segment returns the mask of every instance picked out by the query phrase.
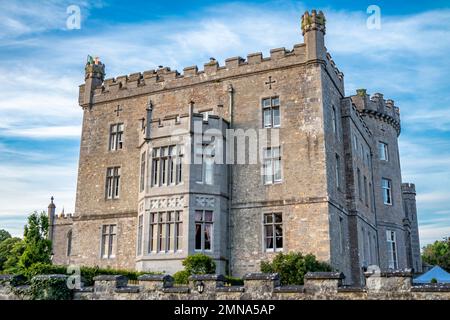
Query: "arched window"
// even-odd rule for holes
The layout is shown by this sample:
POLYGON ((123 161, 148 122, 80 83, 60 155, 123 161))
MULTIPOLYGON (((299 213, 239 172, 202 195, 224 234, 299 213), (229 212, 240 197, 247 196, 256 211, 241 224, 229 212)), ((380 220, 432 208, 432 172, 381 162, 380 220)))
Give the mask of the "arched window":
POLYGON ((72 231, 70 230, 67 234, 67 256, 70 256, 71 255, 72 243, 72 231))

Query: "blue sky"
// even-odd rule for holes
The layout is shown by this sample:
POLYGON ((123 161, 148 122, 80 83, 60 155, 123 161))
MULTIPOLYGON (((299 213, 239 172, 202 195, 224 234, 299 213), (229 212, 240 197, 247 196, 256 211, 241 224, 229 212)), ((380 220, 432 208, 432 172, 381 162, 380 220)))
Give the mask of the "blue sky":
POLYGON ((250 1, 240 2, 218 1, 135 1, 131 2, 74 0, 68 1, 0 1, 0 228, 5 228, 15 235, 21 235, 27 214, 35 210, 45 210, 51 195, 55 196, 58 211, 73 212, 82 114, 77 102, 78 87, 84 80, 84 65, 87 54, 98 55, 106 65, 107 77, 146 71, 162 65, 177 69, 196 64, 200 67, 213 56, 223 65, 225 58, 260 51, 267 56, 271 48, 283 47, 290 48, 295 44, 303 42, 300 29, 300 16, 307 9, 322 9, 327 17, 326 45, 338 67, 345 75, 346 94, 353 94, 357 88, 367 88, 369 93, 379 92, 394 100, 401 110, 402 130, 400 141, 402 171, 405 182, 416 182, 421 240, 423 245, 450 234, 450 67, 450 5, 444 1, 409 1, 250 1), (80 30, 67 30, 67 7, 73 4, 80 6, 82 19, 80 30), (381 29, 367 29, 367 6, 377 4, 381 10, 381 29))

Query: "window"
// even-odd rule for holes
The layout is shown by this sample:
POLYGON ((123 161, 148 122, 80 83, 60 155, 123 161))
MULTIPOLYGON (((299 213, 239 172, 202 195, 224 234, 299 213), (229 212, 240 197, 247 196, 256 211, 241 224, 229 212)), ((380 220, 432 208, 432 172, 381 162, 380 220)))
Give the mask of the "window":
POLYGON ((333 105, 332 107, 332 121, 333 133, 336 134, 337 134, 337 118, 336 109, 333 105))
POLYGON ((268 148, 264 149, 263 158, 263 164, 264 184, 270 184, 276 183, 282 181, 281 172, 281 160, 280 147, 276 147, 272 148, 268 148))
POLYGON ((388 145, 385 143, 380 141, 378 144, 379 154, 379 159, 382 160, 387 161, 389 160, 388 151, 388 145))
POLYGON ((382 188, 383 200, 384 204, 388 205, 392 205, 392 199, 391 180, 384 178, 382 178, 382 182, 381 184, 382 188))
POLYGON ((149 253, 164 252, 173 252, 181 250, 182 236, 182 220, 181 211, 171 211, 167 212, 150 213, 149 218, 149 240, 148 251, 149 253))
POLYGON ((138 237, 137 242, 138 240, 137 247, 137 254, 140 255, 142 254, 142 244, 143 226, 143 215, 140 215, 138 219, 138 237))
POLYGON ((200 143, 196 148, 196 156, 201 158, 201 179, 196 182, 211 185, 213 184, 214 168, 214 160, 215 154, 214 139, 210 142, 203 142, 200 146, 200 143))
POLYGON ((114 124, 110 126, 110 139, 109 150, 118 150, 123 148, 123 138, 124 124, 122 123, 117 123, 119 124, 114 124))
POLYGON ((355 148, 355 156, 358 151, 358 139, 355 133, 353 136, 354 150, 355 148))
POLYGON ((145 189, 145 180, 146 156, 146 152, 144 152, 141 156, 141 160, 140 177, 140 192, 143 192, 145 189))
POLYGON ((339 217, 339 245, 340 253, 342 254, 344 253, 345 245, 345 237, 344 222, 342 217, 339 217))
POLYGON ((369 204, 368 206, 373 209, 374 205, 373 204, 373 194, 372 185, 369 181, 369 190, 368 188, 369 196, 369 204))
POLYGON ((361 229, 362 247, 362 253, 361 251, 362 257, 362 264, 363 266, 367 266, 367 259, 368 255, 367 250, 367 245, 365 232, 365 228, 364 227, 361 229))
POLYGON ((106 198, 109 199, 115 199, 119 198, 120 180, 121 168, 119 167, 109 167, 111 168, 107 168, 106 191, 106 198))
POLYGON ((265 250, 270 252, 273 251, 282 251, 283 247, 283 235, 282 214, 280 213, 269 213, 264 215, 264 228, 265 246, 265 250))
POLYGON ((115 251, 116 229, 116 225, 103 225, 102 228, 102 236, 101 253, 101 257, 107 259, 114 258, 115 256, 115 251))
POLYGON ((152 187, 172 185, 181 183, 182 179, 182 158, 183 154, 181 146, 174 146, 167 146, 163 147, 153 148, 152 153, 152 157, 151 180, 152 187))
POLYGON ((205 210, 195 210, 195 250, 201 250, 210 251, 212 247, 212 242, 213 220, 213 211, 205 210))
POLYGON ((371 234, 372 233, 368 232, 368 254, 369 252, 368 259, 368 263, 369 265, 373 264, 374 258, 373 260, 372 243, 372 239, 371 234))
POLYGON ((335 170, 336 170, 335 174, 336 182, 336 186, 339 190, 340 186, 340 179, 341 181, 340 174, 340 158, 338 154, 336 154, 336 165, 335 170))
POLYGON ((70 256, 71 255, 72 245, 72 231, 70 230, 67 234, 67 256, 70 256))
POLYGON ((366 206, 367 206, 368 208, 369 204, 368 189, 367 180, 366 176, 364 176, 364 197, 366 206))
POLYGON ((359 168, 357 168, 357 176, 358 190, 359 198, 362 202, 362 186, 361 177, 361 173, 359 168))
POLYGON ((279 98, 277 97, 273 97, 271 98, 263 99, 262 101, 263 115, 263 127, 266 128, 271 128, 280 127, 280 107, 279 98))
POLYGON ((398 268, 397 252, 396 241, 396 235, 395 231, 386 230, 386 234, 387 238, 388 254, 388 268, 390 269, 394 269, 394 270, 398 268))

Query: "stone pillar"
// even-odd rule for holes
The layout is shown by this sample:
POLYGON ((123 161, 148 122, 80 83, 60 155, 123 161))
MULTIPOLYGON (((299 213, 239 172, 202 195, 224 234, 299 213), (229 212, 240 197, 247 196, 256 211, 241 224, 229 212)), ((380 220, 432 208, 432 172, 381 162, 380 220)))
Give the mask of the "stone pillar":
POLYGON ((116 290, 116 289, 124 287, 127 285, 128 281, 127 277, 120 275, 100 275, 95 277, 94 278, 94 299, 111 299, 116 290))
POLYGON ((307 11, 303 14, 301 24, 302 33, 304 37, 304 42, 306 45, 306 60, 309 61, 319 60, 326 61, 326 51, 324 43, 324 37, 326 29, 325 24, 326 19, 322 11, 316 12, 316 10, 312 10, 311 14, 307 11))
POLYGON ((412 273, 410 269, 403 270, 398 270, 390 272, 365 272, 366 282, 366 287, 368 294, 393 293, 391 294, 406 292, 410 292, 412 285, 412 273))
POLYGON ((313 294, 329 294, 327 293, 336 294, 338 290, 338 288, 342 285, 342 281, 345 277, 343 273, 335 272, 308 272, 304 278, 304 288, 306 293, 313 294))
POLYGON ((216 292, 216 287, 223 287, 226 280, 223 275, 209 274, 203 275, 193 275, 189 277, 189 288, 191 293, 198 294, 200 295, 200 298, 205 299, 214 297, 216 292))
POLYGON ((53 201, 54 199, 53 195, 51 198, 51 202, 48 207, 48 221, 49 225, 48 230, 48 239, 53 242, 53 238, 54 226, 55 215, 56 207, 53 201))
POLYGON ((279 274, 275 273, 249 273, 243 276, 244 284, 244 290, 243 299, 271 299, 272 295, 275 288, 280 286, 280 279, 279 274))
POLYGON ((138 277, 139 285, 143 290, 144 291, 156 291, 161 290, 164 288, 172 287, 173 285, 174 280, 172 276, 168 275, 156 275, 146 274, 138 277))

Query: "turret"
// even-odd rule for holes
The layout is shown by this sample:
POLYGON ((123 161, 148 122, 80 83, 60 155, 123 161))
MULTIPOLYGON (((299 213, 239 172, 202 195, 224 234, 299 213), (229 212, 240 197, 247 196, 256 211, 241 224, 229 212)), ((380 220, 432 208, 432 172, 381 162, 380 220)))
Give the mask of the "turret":
POLYGON ((85 67, 85 80, 83 101, 80 103, 83 108, 92 106, 92 101, 94 89, 102 85, 105 75, 105 65, 100 61, 98 57, 93 58, 89 55, 85 67))
POLYGON ((304 42, 306 45, 306 61, 315 60, 326 60, 326 51, 324 43, 324 37, 326 29, 325 24, 326 20, 324 15, 322 11, 316 12, 316 10, 312 10, 311 14, 307 11, 303 14, 301 23, 302 33, 304 37, 304 42))
POLYGON ((51 201, 48 207, 48 220, 49 224, 48 239, 52 241, 53 239, 53 231, 55 216, 56 207, 53 201, 54 199, 53 195, 51 198, 51 201))

